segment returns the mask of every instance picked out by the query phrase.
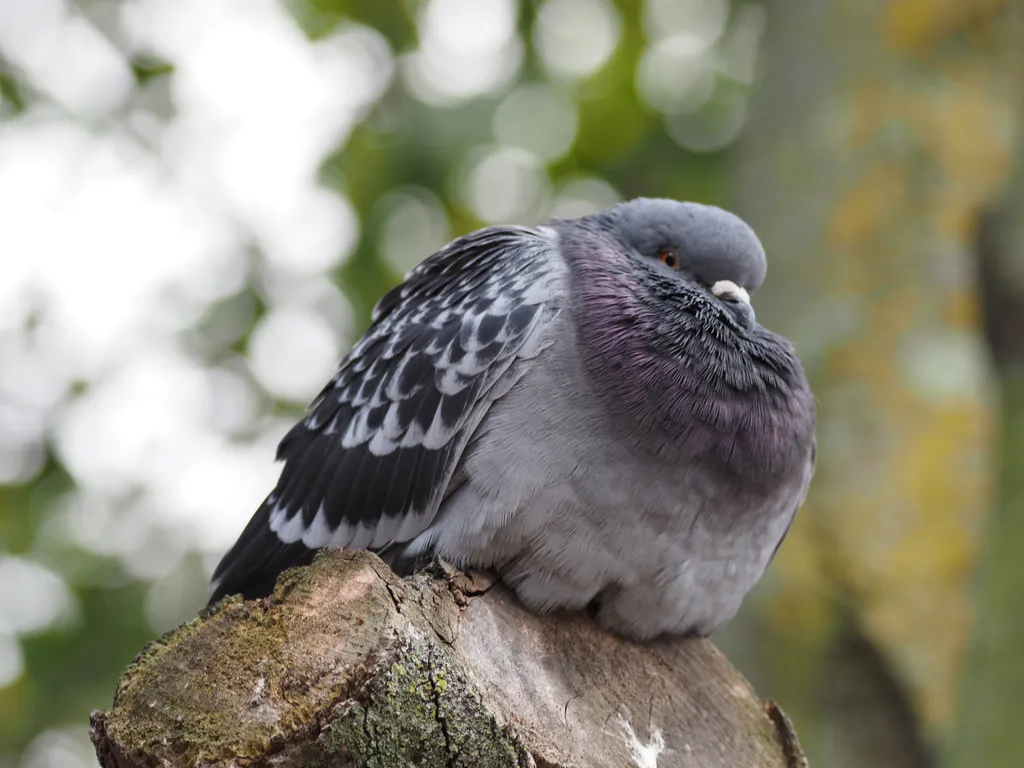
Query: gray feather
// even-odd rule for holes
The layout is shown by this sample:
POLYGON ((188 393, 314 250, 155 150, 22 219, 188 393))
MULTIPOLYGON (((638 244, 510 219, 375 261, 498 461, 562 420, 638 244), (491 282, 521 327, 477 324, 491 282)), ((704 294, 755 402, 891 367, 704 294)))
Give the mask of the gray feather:
POLYGON ((594 606, 603 626, 638 639, 669 633, 710 633, 734 615, 777 551, 807 493, 815 465, 814 400, 791 344, 757 324, 748 302, 767 274, 764 250, 749 226, 728 212, 697 204, 640 199, 579 220, 557 221, 539 229, 493 228, 461 238, 417 267, 374 309, 374 324, 343 361, 337 374, 280 448, 286 463, 280 482, 219 568, 218 596, 233 591, 259 595, 278 571, 322 545, 370 548, 395 561, 437 554, 459 565, 494 569, 535 611, 594 606))

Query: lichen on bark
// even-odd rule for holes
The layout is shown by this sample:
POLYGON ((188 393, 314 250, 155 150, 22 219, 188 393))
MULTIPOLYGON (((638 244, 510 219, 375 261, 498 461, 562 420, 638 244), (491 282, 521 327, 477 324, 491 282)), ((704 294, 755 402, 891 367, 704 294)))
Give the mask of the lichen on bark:
POLYGON ((372 678, 365 692, 365 701, 347 707, 326 727, 327 738, 322 737, 322 756, 310 765, 328 767, 346 759, 364 768, 384 768, 401 765, 435 765, 456 768, 517 768, 525 759, 525 751, 508 728, 498 726, 445 651, 427 637, 412 633, 404 647, 395 649, 394 661, 372 678))

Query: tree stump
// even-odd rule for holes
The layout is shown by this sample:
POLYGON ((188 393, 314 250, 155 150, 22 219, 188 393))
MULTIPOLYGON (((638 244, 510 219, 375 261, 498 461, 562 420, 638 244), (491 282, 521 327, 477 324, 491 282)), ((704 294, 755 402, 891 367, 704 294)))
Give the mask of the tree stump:
POLYGON ((762 705, 749 685, 708 640, 691 638, 640 644, 611 635, 580 614, 536 615, 525 610, 503 586, 438 565, 403 581, 368 551, 327 551, 310 566, 283 573, 272 596, 251 602, 232 597, 148 646, 122 674, 111 710, 92 713, 92 737, 103 768, 154 766, 318 766, 514 768, 670 768, 675 766, 792 768, 806 764, 787 717, 773 704, 762 705))

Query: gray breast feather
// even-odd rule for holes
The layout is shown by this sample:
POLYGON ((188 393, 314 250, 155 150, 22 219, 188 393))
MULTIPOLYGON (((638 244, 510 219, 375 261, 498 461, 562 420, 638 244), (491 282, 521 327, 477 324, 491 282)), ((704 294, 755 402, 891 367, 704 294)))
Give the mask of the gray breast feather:
POLYGON ((754 494, 710 473, 707 467, 660 458, 626 432, 594 395, 595 383, 583 372, 567 313, 548 332, 559 339, 536 368, 486 414, 460 467, 466 481, 443 503, 438 518, 405 548, 409 555, 433 550, 454 563, 496 569, 524 603, 537 610, 600 605, 599 619, 608 626, 637 638, 688 630, 709 633, 734 615, 744 596, 763 573, 785 535, 807 491, 814 465, 813 447, 805 462, 767 494, 754 494))

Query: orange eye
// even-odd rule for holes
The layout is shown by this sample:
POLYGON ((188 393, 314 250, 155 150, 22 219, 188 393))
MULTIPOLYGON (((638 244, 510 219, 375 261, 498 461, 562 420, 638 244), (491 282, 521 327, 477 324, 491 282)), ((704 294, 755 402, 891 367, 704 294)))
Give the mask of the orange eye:
POLYGON ((679 269, 680 264, 678 255, 673 250, 664 250, 659 253, 658 259, 661 261, 672 269, 677 270, 679 269))

